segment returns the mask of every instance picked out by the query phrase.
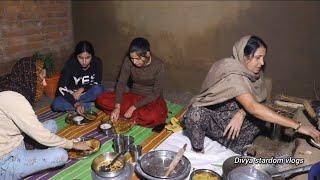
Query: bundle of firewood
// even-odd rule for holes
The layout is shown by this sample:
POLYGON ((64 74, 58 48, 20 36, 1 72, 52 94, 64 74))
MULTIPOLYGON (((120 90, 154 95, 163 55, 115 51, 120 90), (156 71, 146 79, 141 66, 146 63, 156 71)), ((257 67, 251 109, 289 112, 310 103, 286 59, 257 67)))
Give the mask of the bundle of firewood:
POLYGON ((309 117, 318 124, 319 128, 320 126, 320 120, 319 122, 320 116, 320 101, 318 100, 313 100, 295 97, 284 95, 281 94, 274 97, 274 102, 280 104, 284 106, 290 106, 291 108, 295 106, 297 108, 304 108, 308 114, 309 117))
POLYGON ((279 105, 275 103, 266 103, 265 105, 269 107, 271 109, 277 113, 281 115, 289 118, 293 118, 297 110, 296 108, 293 108, 285 106, 279 105))

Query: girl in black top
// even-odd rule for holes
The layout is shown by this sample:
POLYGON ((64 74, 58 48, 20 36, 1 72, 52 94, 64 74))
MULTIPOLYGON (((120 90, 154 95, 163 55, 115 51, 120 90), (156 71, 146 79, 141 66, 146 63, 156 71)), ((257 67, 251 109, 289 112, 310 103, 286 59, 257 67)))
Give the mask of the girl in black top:
POLYGON ((97 96, 103 92, 103 86, 101 85, 102 75, 102 62, 94 53, 94 49, 90 42, 86 41, 80 41, 77 45, 73 54, 69 60, 68 60, 63 69, 62 74, 57 92, 58 95, 52 104, 52 109, 55 111, 76 111, 81 114, 86 110, 90 110, 92 102, 94 102, 97 96))

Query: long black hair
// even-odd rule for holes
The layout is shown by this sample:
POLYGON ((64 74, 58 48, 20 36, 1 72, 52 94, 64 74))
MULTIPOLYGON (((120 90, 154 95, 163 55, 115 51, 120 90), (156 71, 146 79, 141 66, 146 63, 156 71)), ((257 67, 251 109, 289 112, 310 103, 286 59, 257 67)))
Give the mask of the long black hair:
POLYGON ((257 36, 251 36, 246 45, 244 49, 244 55, 248 57, 253 56, 251 55, 255 55, 254 54, 258 48, 263 47, 267 50, 267 46, 265 42, 260 38, 257 36))
POLYGON ((135 52, 138 56, 142 57, 146 57, 146 55, 149 50, 150 53, 150 44, 147 39, 146 39, 142 37, 138 37, 134 39, 133 39, 130 44, 129 47, 129 53, 131 53, 135 52))
POLYGON ((85 41, 80 41, 76 46, 73 54, 76 59, 77 55, 82 54, 80 53, 86 52, 90 54, 91 54, 92 58, 95 54, 94 49, 92 44, 88 41, 84 40, 85 41))

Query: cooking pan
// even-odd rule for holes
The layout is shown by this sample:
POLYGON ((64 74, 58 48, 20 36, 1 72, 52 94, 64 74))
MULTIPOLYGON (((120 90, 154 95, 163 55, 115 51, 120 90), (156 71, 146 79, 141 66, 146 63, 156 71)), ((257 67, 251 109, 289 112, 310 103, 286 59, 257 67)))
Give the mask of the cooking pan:
POLYGON ((308 166, 304 166, 276 173, 269 173, 260 169, 255 168, 257 167, 251 166, 246 166, 238 167, 232 170, 227 176, 227 180, 243 180, 247 179, 264 180, 271 180, 274 178, 278 179, 279 178, 283 179, 288 177, 292 175, 293 174, 298 173, 305 172, 309 171, 312 165, 306 165, 308 166))
POLYGON ((314 139, 310 138, 308 140, 309 144, 310 144, 315 147, 319 149, 320 149, 320 143, 317 143, 314 139))
MULTIPOLYGON (((279 172, 278 171, 278 169, 277 169, 275 164, 256 164, 255 161, 256 149, 254 145, 252 144, 250 144, 243 147, 243 151, 242 154, 244 155, 239 155, 230 157, 223 162, 223 168, 222 166, 223 172, 223 178, 226 179, 229 172, 238 167, 245 166, 253 166, 257 169, 262 170, 271 174, 279 172), (250 163, 236 162, 237 158, 242 159, 247 159, 251 161, 250 163)), ((275 158, 284 158, 288 157, 288 155, 282 155, 275 158)), ((281 178, 278 179, 281 180, 281 178)))
MULTIPOLYGON (((278 173, 278 171, 275 165, 276 164, 258 164, 252 163, 255 161, 255 157, 247 156, 241 156, 237 155, 239 156, 233 156, 225 160, 222 167, 223 173, 223 179, 227 179, 228 174, 234 169, 244 166, 255 167, 255 169, 261 170, 270 174, 278 173), (239 162, 238 158, 239 159, 247 159, 248 161, 248 163, 239 162)), ((281 179, 280 177, 279 180, 281 179)))

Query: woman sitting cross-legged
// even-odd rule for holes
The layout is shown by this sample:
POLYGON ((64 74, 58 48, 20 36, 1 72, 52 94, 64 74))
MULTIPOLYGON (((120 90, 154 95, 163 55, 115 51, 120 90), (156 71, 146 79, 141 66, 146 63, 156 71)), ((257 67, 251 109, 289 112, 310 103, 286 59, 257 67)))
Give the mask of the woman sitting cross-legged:
POLYGON ((267 47, 263 40, 255 36, 247 36, 240 39, 233 47, 233 57, 220 60, 214 63, 207 75, 202 85, 201 93, 191 100, 191 105, 184 116, 183 120, 186 135, 188 136, 195 151, 203 151, 204 145, 204 139, 206 135, 237 153, 241 154, 244 146, 252 143, 255 137, 259 133, 260 129, 265 121, 277 124, 294 129, 298 132, 313 137, 316 141, 320 141, 320 132, 313 127, 304 125, 287 118, 276 113, 261 103, 266 99, 267 94, 264 82, 263 72, 264 58, 267 51, 267 47))
POLYGON ((32 106, 35 102, 39 100, 43 92, 43 88, 46 84, 45 78, 46 72, 43 66, 43 62, 28 58, 23 58, 14 65, 11 73, 5 76, 0 77, 0 179, 20 179, 36 172, 46 169, 64 165, 68 159, 68 155, 65 149, 89 150, 91 148, 84 142, 80 142, 76 143, 72 141, 58 136, 54 134, 57 130, 57 126, 54 120, 49 120, 44 123, 39 122, 32 106), (27 150, 25 146, 24 139, 25 134, 37 142, 50 148, 45 149, 27 150))
POLYGON ((116 92, 106 92, 102 94, 97 98, 96 102, 97 106, 107 112, 111 112, 111 121, 118 120, 120 115, 130 119, 141 126, 149 127, 153 127, 164 123, 167 117, 167 110, 166 103, 163 97, 164 69, 164 65, 163 61, 159 59, 151 53, 149 42, 143 38, 136 38, 131 42, 128 55, 124 60, 116 87, 116 92), (129 78, 131 77, 133 84, 129 92, 124 92, 129 78))
POLYGON ((81 41, 76 45, 75 50, 70 59, 66 63, 61 76, 57 94, 59 95, 56 97, 52 104, 52 109, 55 111, 72 111, 76 110, 80 114, 84 113, 84 111, 90 110, 94 101, 95 101, 97 96, 103 92, 103 86, 101 85, 102 75, 102 63, 100 59, 95 56, 94 49, 91 43, 87 41, 81 41))

